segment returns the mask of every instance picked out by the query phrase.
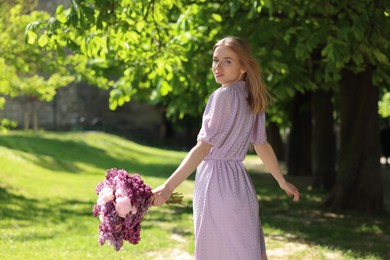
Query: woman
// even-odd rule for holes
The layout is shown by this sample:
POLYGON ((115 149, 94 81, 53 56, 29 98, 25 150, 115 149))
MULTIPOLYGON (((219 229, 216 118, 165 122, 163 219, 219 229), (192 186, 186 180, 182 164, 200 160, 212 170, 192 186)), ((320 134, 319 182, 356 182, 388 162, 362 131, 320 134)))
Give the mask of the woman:
POLYGON ((277 159, 272 148, 266 139, 264 112, 268 104, 269 97, 260 75, 260 68, 253 58, 248 44, 242 39, 235 37, 227 37, 217 42, 214 48, 212 69, 216 82, 223 85, 211 94, 203 116, 202 127, 198 135, 197 143, 187 155, 174 173, 169 177, 165 183, 154 190, 153 205, 159 206, 164 204, 175 189, 197 168, 193 203, 195 234, 195 256, 197 260, 236 260, 267 259, 265 248, 264 238, 260 221, 257 196, 251 180, 244 167, 243 162, 247 152, 249 144, 253 144, 257 154, 284 191, 289 195, 294 195, 294 202, 299 200, 299 193, 296 187, 285 180, 279 168, 277 159))

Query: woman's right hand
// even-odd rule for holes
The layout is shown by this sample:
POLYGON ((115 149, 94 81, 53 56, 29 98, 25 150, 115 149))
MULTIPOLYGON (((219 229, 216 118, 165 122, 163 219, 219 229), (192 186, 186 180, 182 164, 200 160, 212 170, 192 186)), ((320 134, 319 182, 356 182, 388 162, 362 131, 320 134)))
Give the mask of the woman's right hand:
POLYGON ((152 190, 153 195, 152 198, 152 205, 155 206, 161 206, 166 203, 166 202, 171 196, 173 191, 171 191, 168 186, 164 184, 152 190))

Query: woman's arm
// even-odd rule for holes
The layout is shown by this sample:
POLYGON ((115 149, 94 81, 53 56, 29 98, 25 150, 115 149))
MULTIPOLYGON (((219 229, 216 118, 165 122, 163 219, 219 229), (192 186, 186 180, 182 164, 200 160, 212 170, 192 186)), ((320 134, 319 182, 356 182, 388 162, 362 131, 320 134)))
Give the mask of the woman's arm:
POLYGON ((294 197, 294 201, 298 201, 300 195, 298 189, 292 184, 286 181, 283 176, 279 167, 278 161, 271 145, 267 142, 263 143, 265 144, 255 144, 254 147, 257 154, 263 162, 265 166, 268 170, 273 176, 276 180, 281 188, 282 189, 289 195, 293 195, 294 197))
POLYGON ((168 200, 175 189, 193 172, 206 156, 212 148, 212 145, 202 141, 198 141, 198 142, 190 151, 183 160, 179 166, 173 174, 168 178, 164 184, 160 186, 153 190, 153 195, 152 202, 154 206, 160 206, 164 204, 168 200))

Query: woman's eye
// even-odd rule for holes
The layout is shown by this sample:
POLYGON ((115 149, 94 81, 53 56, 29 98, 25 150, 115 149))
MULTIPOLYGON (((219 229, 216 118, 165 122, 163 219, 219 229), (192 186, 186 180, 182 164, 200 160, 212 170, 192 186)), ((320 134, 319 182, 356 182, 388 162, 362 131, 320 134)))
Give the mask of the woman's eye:
POLYGON ((218 63, 218 60, 214 59, 213 62, 214 63, 218 63))
POLYGON ((226 64, 230 64, 232 62, 230 60, 226 60, 225 62, 226 64))

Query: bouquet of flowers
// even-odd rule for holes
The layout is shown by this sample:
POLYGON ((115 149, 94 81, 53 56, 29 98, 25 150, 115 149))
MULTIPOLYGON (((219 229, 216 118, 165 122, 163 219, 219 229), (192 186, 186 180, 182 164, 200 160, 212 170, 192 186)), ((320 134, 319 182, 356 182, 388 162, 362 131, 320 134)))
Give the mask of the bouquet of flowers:
MULTIPOLYGON (((98 196, 97 202, 94 206, 93 213, 95 217, 99 216, 100 221, 99 228, 99 242, 102 246, 107 240, 109 245, 113 245, 116 251, 119 251, 123 244, 124 239, 132 244, 137 244, 140 240, 141 222, 145 213, 151 205, 152 189, 147 185, 144 182, 138 174, 130 174, 123 170, 118 170, 114 168, 106 171, 106 178, 96 186, 96 192, 98 196)), ((181 203, 183 198, 182 194, 174 193, 167 203, 170 204, 181 203)))

